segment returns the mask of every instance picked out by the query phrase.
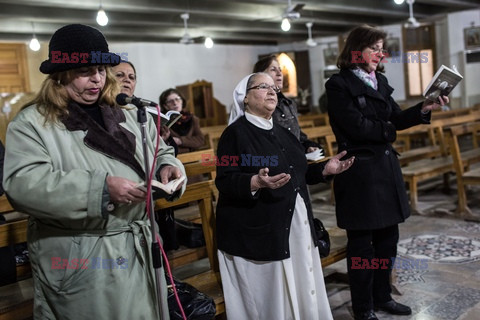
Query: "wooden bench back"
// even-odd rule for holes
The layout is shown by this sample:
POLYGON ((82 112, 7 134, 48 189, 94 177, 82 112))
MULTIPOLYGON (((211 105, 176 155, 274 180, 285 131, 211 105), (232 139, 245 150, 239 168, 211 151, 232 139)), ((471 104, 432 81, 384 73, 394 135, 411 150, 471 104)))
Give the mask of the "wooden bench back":
POLYGON ((329 124, 329 117, 327 113, 324 113, 320 114, 302 114, 298 116, 299 125, 301 121, 309 120, 313 120, 314 124, 314 126, 328 126, 329 124))
MULTIPOLYGON (((31 274, 31 269, 29 264, 17 266, 16 270, 17 276, 17 282, 4 286, 0 287, 0 319, 12 320, 15 319, 31 319, 33 315, 33 294, 31 274)), ((22 220, 13 220, 0 226, 0 247, 11 246, 16 244, 25 243, 27 240, 27 232, 28 220, 24 219, 22 214, 22 220)), ((5 195, 0 197, 0 213, 8 215, 15 214, 5 195)))
POLYGON ((213 149, 215 153, 218 145, 218 141, 226 127, 226 125, 217 125, 219 126, 215 126, 203 127, 201 129, 202 133, 205 135, 205 139, 208 143, 207 142, 207 147, 213 149))
POLYGON ((314 127, 315 125, 315 124, 314 120, 298 120, 299 125, 301 129, 314 127))
POLYGON ((446 129, 448 140, 449 140, 450 150, 456 175, 458 200, 458 204, 456 214, 466 219, 477 220, 478 222, 478 217, 472 218, 474 216, 467 204, 467 197, 465 187, 469 184, 480 184, 480 168, 472 171, 469 170, 470 165, 480 161, 480 151, 476 138, 480 130, 480 123, 478 122, 469 123, 453 126, 446 129), (462 152, 460 147, 459 136, 472 135, 472 149, 462 152))
POLYGON ((193 176, 201 174, 209 174, 209 178, 214 180, 216 176, 216 166, 214 150, 212 149, 207 149, 177 155, 177 159, 179 159, 182 163, 184 165, 187 177, 193 176))
POLYGON ((326 158, 332 156, 335 154, 334 145, 336 143, 336 139, 331 127, 329 126, 322 126, 318 127, 318 126, 310 128, 305 128, 301 130, 307 135, 307 137, 311 140, 315 141, 319 141, 324 149, 326 158))

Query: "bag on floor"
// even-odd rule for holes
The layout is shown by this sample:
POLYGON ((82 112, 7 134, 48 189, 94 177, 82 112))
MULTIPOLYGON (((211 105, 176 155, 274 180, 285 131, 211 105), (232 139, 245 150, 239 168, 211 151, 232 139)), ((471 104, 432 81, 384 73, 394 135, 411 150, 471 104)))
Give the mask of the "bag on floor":
MULTIPOLYGON (((210 297, 199 291, 194 287, 184 282, 182 282, 174 278, 175 286, 186 317, 189 320, 210 320, 214 319, 216 312, 216 308, 214 300, 210 297)), ((179 307, 172 288, 170 284, 170 279, 167 274, 166 277, 168 288, 168 303, 170 320, 183 320, 182 314, 179 307)))

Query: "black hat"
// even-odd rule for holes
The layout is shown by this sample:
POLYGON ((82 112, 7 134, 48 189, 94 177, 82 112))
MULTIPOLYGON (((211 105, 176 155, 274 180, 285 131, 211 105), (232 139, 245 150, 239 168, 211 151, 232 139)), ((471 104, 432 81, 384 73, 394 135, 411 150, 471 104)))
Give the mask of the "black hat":
POLYGON ((41 63, 40 71, 45 74, 49 74, 94 65, 115 65, 119 64, 121 59, 118 55, 109 52, 108 44, 103 34, 97 29, 86 25, 78 24, 71 24, 58 29, 53 35, 49 44, 49 59, 41 63))

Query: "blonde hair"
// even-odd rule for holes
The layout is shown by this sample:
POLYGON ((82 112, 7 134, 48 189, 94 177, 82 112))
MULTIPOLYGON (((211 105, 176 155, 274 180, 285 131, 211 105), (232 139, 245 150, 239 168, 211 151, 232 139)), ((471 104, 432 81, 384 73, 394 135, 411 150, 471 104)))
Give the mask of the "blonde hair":
MULTIPOLYGON (((45 123, 55 123, 59 121, 59 119, 68 115, 68 104, 71 100, 64 85, 73 81, 77 73, 76 69, 69 70, 60 72, 49 75, 42 83, 40 90, 32 102, 26 104, 24 107, 34 104, 36 104, 37 109, 45 118, 45 123)), ((116 106, 116 96, 120 91, 120 87, 111 70, 111 67, 106 65, 106 77, 104 86, 99 97, 99 104, 107 105, 111 107, 116 106)))

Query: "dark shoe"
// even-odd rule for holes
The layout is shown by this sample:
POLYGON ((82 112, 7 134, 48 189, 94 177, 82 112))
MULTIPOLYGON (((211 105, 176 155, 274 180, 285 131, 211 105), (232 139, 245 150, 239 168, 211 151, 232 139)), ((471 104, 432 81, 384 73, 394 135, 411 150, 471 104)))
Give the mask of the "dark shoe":
POLYGON ((378 319, 375 314, 373 310, 369 310, 364 312, 358 313, 354 313, 354 319, 357 320, 378 320, 378 319))
POLYGON ((380 304, 375 304, 375 310, 381 310, 391 314, 398 315, 409 315, 413 314, 411 308, 407 306, 397 302, 392 299, 388 302, 380 304))

